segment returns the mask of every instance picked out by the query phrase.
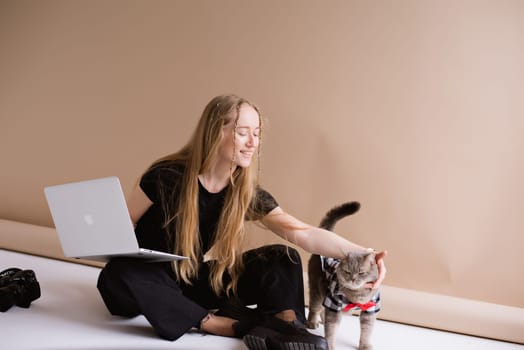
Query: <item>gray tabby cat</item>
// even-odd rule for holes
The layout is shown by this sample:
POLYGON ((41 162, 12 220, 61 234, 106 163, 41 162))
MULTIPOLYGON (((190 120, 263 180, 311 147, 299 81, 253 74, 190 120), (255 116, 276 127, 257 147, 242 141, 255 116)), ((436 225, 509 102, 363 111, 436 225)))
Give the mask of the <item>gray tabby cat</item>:
MULTIPOLYGON (((360 310, 360 335, 359 350, 368 350, 373 349, 370 340, 376 315, 380 308, 380 295, 378 291, 364 286, 366 283, 375 281, 378 277, 378 270, 375 258, 375 251, 360 253, 349 252, 343 260, 328 258, 313 254, 309 260, 308 267, 309 289, 309 312, 307 326, 313 329, 318 327, 322 319, 324 323, 324 334, 330 350, 334 350, 336 333, 342 317, 342 312, 355 309, 360 310)), ((329 211, 321 221, 320 227, 331 230, 339 220, 355 213, 361 208, 359 202, 349 202, 333 208, 329 211)))

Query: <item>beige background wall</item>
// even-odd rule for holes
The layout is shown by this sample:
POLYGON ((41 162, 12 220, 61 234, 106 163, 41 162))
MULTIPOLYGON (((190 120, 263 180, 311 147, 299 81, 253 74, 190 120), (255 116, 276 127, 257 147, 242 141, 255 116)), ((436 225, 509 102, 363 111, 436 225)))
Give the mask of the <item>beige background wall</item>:
MULTIPOLYGON (((0 218, 52 226, 42 189, 46 185, 112 175, 119 176, 126 191, 151 161, 180 147, 187 140, 205 103, 216 94, 233 91, 257 102, 268 120, 262 152, 262 183, 277 198, 284 209, 315 225, 327 209, 348 199, 362 202, 362 212, 338 225, 336 231, 363 245, 389 250, 387 285, 520 307, 524 307, 524 274, 522 270, 524 179, 524 1, 263 1, 19 1, 3 0, 0 4, 0 218)), ((260 244, 276 240, 270 235, 259 231, 250 244, 260 244)))

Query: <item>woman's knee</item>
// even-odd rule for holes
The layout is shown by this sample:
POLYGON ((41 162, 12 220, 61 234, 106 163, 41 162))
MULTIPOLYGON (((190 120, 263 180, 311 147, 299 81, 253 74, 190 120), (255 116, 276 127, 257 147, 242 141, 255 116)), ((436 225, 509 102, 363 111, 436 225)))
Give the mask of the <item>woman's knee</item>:
POLYGON ((270 265, 276 264, 282 266, 287 266, 301 270, 302 266, 301 257, 298 251, 294 248, 286 245, 280 244, 272 244, 274 245, 269 245, 259 248, 258 257, 263 259, 267 261, 270 265))
POLYGON ((276 244, 271 246, 272 251, 273 249, 274 255, 272 256, 278 257, 283 260, 286 261, 286 260, 294 264, 302 265, 301 264, 301 257, 299 253, 295 248, 281 244, 276 244))
POLYGON ((152 264, 140 259, 128 258, 116 258, 108 262, 103 269, 105 273, 108 277, 119 279, 129 279, 142 278, 145 276, 163 275, 168 271, 163 264, 157 263, 152 264))
POLYGON ((113 277, 113 278, 117 278, 123 274, 128 268, 129 270, 129 264, 127 260, 128 259, 124 259, 118 258, 110 261, 105 265, 102 271, 104 276, 113 277))

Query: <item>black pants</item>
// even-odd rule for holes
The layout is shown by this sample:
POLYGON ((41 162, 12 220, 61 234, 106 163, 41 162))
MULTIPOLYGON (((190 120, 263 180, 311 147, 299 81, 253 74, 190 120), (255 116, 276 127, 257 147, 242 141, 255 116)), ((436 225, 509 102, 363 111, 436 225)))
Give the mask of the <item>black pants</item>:
MULTIPOLYGON (((193 327, 198 326, 200 321, 206 316, 209 310, 217 309, 226 301, 226 296, 215 296, 208 283, 209 271, 207 264, 202 264, 198 278, 191 286, 176 280, 169 263, 149 263, 138 259, 118 258, 108 262, 99 275, 97 287, 109 311, 114 315, 129 317, 144 315, 154 329, 161 337, 171 340, 177 339, 193 327)), ((246 305, 256 305, 260 312, 271 314, 290 309, 294 310, 299 320, 305 322, 304 303, 304 291, 301 258, 295 249, 281 245, 270 245, 248 251, 243 254, 244 271, 239 278, 236 301, 246 305)), ((228 276, 223 277, 228 280, 228 276)))

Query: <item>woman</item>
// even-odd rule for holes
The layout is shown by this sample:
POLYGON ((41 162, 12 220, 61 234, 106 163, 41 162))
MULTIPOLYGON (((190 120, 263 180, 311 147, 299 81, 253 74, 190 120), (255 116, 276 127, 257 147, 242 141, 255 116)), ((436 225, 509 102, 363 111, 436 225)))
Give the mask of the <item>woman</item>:
MULTIPOLYGON (((309 252, 337 258, 343 257, 347 251, 365 249, 331 232, 305 224, 282 210, 272 196, 257 185, 257 174, 251 160, 258 157, 262 128, 262 121, 257 107, 245 99, 232 95, 222 95, 214 98, 208 103, 188 144, 179 151, 155 162, 144 174, 128 198, 128 209, 141 247, 164 251, 190 257, 173 263, 149 263, 128 259, 114 259, 106 265, 99 277, 98 288, 111 314, 126 316, 144 315, 159 335, 173 341, 192 328, 217 335, 242 337, 250 349, 264 349, 269 348, 292 349, 297 343, 318 349, 327 349, 324 339, 305 331, 304 294, 300 257, 295 249, 281 245, 265 246, 243 253, 241 249, 245 231, 245 220, 258 220, 272 232, 309 252), (244 305, 257 305, 256 310, 248 309, 244 305)), ((386 270, 382 259, 386 252, 380 252, 377 259, 380 269, 380 277, 373 287, 378 287, 384 278, 386 270)))

